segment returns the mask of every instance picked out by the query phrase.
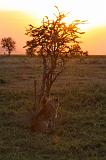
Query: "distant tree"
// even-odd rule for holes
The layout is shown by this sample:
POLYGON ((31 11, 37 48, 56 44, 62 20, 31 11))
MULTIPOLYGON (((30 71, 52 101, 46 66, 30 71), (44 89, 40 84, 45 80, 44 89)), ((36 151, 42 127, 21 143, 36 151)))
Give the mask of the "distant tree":
POLYGON ((79 46, 80 41, 77 39, 79 39, 81 34, 84 34, 84 32, 81 32, 78 26, 79 24, 83 24, 86 22, 84 21, 76 20, 71 22, 70 24, 66 24, 64 21, 64 19, 66 16, 66 14, 62 12, 59 11, 58 7, 56 7, 57 9, 57 14, 53 20, 50 20, 47 16, 43 18, 43 20, 41 26, 37 27, 33 26, 34 25, 29 25, 29 27, 26 31, 26 35, 30 36, 32 38, 28 41, 27 41, 25 46, 23 47, 27 48, 27 51, 29 51, 40 57, 42 60, 43 70, 42 81, 40 90, 39 94, 40 100, 43 95, 49 96, 51 89, 53 84, 57 78, 63 71, 65 67, 65 65, 67 61, 70 57, 80 56, 84 55, 84 53, 81 49, 80 44, 79 46))
POLYGON ((10 37, 5 38, 7 37, 3 38, 2 37, 1 43, 1 47, 5 49, 8 53, 9 57, 11 53, 14 49, 15 51, 15 46, 16 42, 10 37))

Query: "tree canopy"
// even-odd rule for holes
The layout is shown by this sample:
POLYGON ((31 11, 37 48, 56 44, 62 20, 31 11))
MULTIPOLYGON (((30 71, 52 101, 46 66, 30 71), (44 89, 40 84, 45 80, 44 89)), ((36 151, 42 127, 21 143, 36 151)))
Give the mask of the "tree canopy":
POLYGON ((7 37, 3 38, 2 37, 1 44, 2 48, 4 48, 8 53, 9 56, 14 49, 15 51, 15 46, 16 42, 10 37, 5 38, 7 37))
POLYGON ((85 22, 86 21, 75 20, 70 23, 71 24, 66 24, 64 21, 65 16, 66 18, 66 14, 62 12, 59 11, 58 7, 56 7, 58 12, 56 16, 55 14, 55 19, 50 20, 47 16, 44 17, 41 25, 38 27, 31 25, 27 28, 26 33, 30 38, 30 40, 26 42, 26 46, 23 46, 27 48, 26 51, 28 53, 34 54, 41 57, 42 58, 43 66, 43 73, 41 89, 41 97, 45 92, 48 96, 49 95, 52 85, 58 76, 63 72, 64 68, 67 58, 78 56, 82 56, 86 53, 82 51, 80 45, 80 35, 85 33, 81 31, 79 27, 79 24, 84 24, 85 22))

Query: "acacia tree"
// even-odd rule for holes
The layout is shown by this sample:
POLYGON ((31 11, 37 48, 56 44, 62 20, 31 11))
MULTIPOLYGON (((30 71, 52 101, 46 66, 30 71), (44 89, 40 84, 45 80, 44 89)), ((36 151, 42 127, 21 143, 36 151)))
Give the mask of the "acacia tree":
POLYGON ((31 25, 30 24, 28 28, 26 31, 26 35, 30 36, 31 39, 30 40, 26 42, 26 45, 27 51, 32 51, 30 52, 34 53, 42 59, 43 71, 42 80, 39 97, 40 97, 39 100, 44 94, 47 96, 49 96, 51 89, 53 84, 57 78, 63 71, 65 67, 66 62, 69 57, 81 56, 85 53, 81 50, 80 44, 79 46, 80 41, 77 39, 79 39, 81 34, 84 34, 84 32, 81 32, 78 26, 80 24, 86 23, 83 21, 78 20, 72 21, 68 26, 64 21, 65 16, 66 18, 66 14, 62 12, 59 11, 58 7, 56 7, 58 12, 57 13, 57 14, 53 20, 50 20, 47 16, 43 18, 42 24, 38 27, 31 25))
POLYGON ((9 57, 11 53, 14 49, 15 51, 15 46, 16 42, 10 37, 6 37, 8 38, 2 38, 1 43, 1 47, 5 49, 8 53, 9 57))

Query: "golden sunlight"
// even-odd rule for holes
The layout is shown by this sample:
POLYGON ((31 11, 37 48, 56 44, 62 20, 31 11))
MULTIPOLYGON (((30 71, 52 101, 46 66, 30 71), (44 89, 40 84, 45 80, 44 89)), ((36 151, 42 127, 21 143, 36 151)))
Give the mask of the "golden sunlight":
POLYGON ((106 0, 54 0, 0 0, 0 21, 2 22, 0 26, 0 30, 3 32, 0 32, 0 37, 7 35, 11 36, 15 39, 16 38, 18 49, 19 47, 19 52, 22 51, 22 46, 24 45, 26 38, 24 34, 25 32, 25 26, 26 28, 28 24, 36 25, 34 24, 39 25, 42 20, 43 16, 48 16, 51 20, 54 16, 53 12, 54 13, 58 12, 54 6, 58 6, 59 10, 67 14, 67 17, 65 18, 65 22, 69 24, 71 21, 76 20, 87 20, 86 24, 84 25, 80 25, 81 29, 86 32, 86 34, 83 39, 84 39, 84 43, 85 49, 90 50, 90 53, 98 54, 101 53, 106 54, 106 47, 104 43, 105 43, 106 39, 106 12, 105 8, 106 4, 106 0), (103 30, 100 28, 104 28, 102 34, 98 33, 98 30, 103 30), (101 36, 101 41, 100 45, 98 45, 99 41, 101 36), (94 37, 96 36, 97 38, 94 37), (20 39, 21 36, 21 41, 20 39))
POLYGON ((68 24, 71 20, 79 19, 83 20, 87 20, 89 22, 84 26, 83 24, 82 28, 84 29, 88 29, 96 26, 103 25, 105 22, 106 24, 106 16, 105 11, 106 1, 104 0, 91 0, 87 1, 83 0, 64 0, 66 1, 60 0, 50 0, 52 1, 45 0, 41 0, 37 1, 31 0, 30 3, 26 7, 26 11, 33 16, 37 17, 38 19, 42 19, 42 17, 46 15, 52 18, 53 18, 54 15, 51 13, 55 13, 56 11, 54 7, 56 5, 58 6, 60 10, 66 12, 64 13, 68 13, 67 18, 65 19, 68 24))
POLYGON ((66 20, 67 23, 74 19, 88 20, 88 25, 87 23, 86 27, 83 26, 83 28, 88 28, 94 27, 100 25, 104 25, 105 22, 106 24, 106 16, 105 11, 106 1, 104 0, 83 0, 64 0, 66 1, 60 0, 50 0, 52 1, 44 0, 6 0, 2 0, 4 1, 0 2, 0 9, 9 10, 18 10, 25 12, 34 18, 34 17, 40 21, 41 21, 42 17, 47 15, 48 16, 52 18, 55 15, 51 14, 57 11, 55 10, 54 6, 56 5, 61 9, 59 10, 66 12, 64 13, 68 13, 69 11, 68 17, 66 20))

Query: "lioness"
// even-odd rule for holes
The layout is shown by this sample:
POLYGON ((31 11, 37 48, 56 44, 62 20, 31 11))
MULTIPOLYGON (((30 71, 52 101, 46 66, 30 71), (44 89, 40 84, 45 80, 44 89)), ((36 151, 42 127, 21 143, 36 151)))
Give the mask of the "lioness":
POLYGON ((34 131, 47 132, 51 129, 54 129, 55 125, 55 121, 57 117, 57 114, 59 106, 59 102, 58 98, 50 98, 46 100, 46 101, 42 107, 42 108, 39 112, 35 117, 34 116, 32 120, 31 129, 34 131))

